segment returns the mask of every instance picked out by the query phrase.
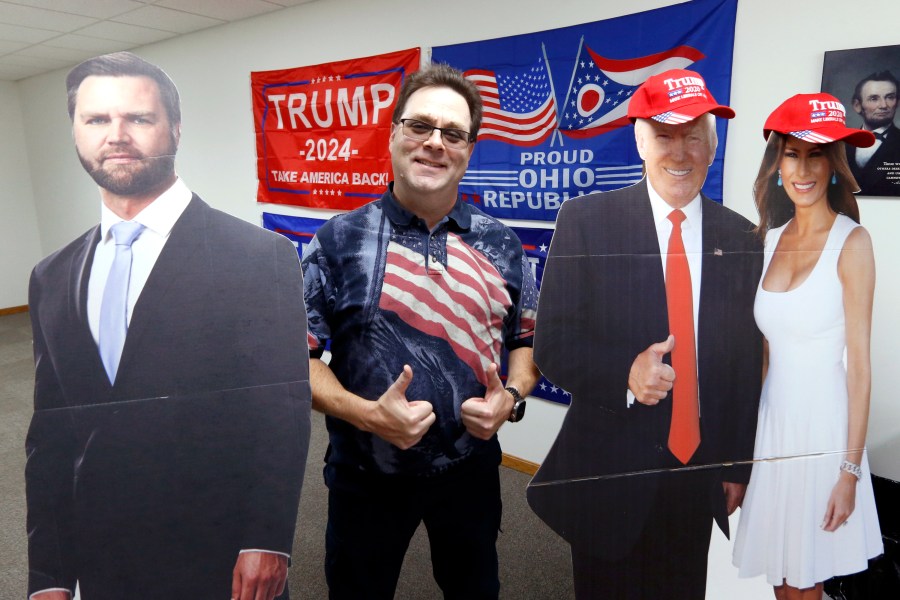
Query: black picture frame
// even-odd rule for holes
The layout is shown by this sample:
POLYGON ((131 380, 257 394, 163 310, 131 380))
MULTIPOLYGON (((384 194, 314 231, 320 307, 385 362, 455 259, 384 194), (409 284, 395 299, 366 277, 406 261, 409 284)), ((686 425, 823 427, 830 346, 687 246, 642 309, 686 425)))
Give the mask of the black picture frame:
MULTIPOLYGON (((845 105, 848 127, 865 128, 865 123, 858 110, 860 106, 854 103, 854 94, 857 84, 872 74, 889 71, 895 79, 900 79, 900 45, 828 51, 824 55, 822 82, 821 89, 839 99, 845 105)), ((860 196, 877 196, 900 197, 900 130, 896 100, 892 125, 886 133, 887 137, 873 155, 861 166, 856 160, 856 149, 847 145, 848 160, 860 186, 860 196)))

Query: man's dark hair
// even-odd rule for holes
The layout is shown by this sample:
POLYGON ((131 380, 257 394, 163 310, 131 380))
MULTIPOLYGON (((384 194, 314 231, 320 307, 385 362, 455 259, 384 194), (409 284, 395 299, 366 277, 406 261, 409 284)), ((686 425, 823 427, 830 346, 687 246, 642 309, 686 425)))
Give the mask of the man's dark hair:
POLYGON ((464 77, 460 71, 444 63, 432 63, 409 75, 403 85, 399 94, 392 119, 394 123, 399 123, 409 97, 418 90, 429 87, 446 87, 461 95, 465 100, 468 106, 471 118, 470 141, 475 141, 482 121, 483 109, 481 97, 474 83, 464 77))
POLYGON ((166 111, 170 125, 174 128, 181 123, 180 101, 178 92, 174 83, 162 69, 129 52, 118 52, 91 58, 81 63, 72 69, 67 76, 66 81, 68 100, 68 111, 70 118, 74 120, 74 114, 78 90, 82 82, 89 76, 134 77, 145 76, 156 82, 159 90, 161 100, 166 111))
POLYGON ((888 70, 873 73, 865 77, 857 83, 852 99, 854 102, 862 102, 861 91, 863 86, 870 81, 886 81, 891 83, 895 86, 895 91, 900 91, 900 84, 895 76, 888 70))

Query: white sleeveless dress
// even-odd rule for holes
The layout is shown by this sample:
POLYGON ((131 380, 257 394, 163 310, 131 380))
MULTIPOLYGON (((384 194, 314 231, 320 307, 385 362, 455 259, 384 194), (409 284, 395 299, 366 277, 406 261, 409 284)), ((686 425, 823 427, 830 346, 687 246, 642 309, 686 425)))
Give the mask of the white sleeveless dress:
POLYGON ((769 367, 761 394, 752 475, 742 507, 732 560, 743 578, 765 574, 770 585, 781 585, 784 579, 791 587, 806 588, 834 576, 855 573, 867 569, 867 559, 881 554, 883 549, 867 460, 863 454, 861 479, 857 485, 855 509, 845 525, 829 533, 820 528, 833 487, 837 482, 847 443, 848 406, 845 329, 842 288, 837 269, 840 252, 849 233, 859 225, 845 215, 837 215, 819 259, 806 280, 796 289, 779 293, 766 291, 761 285, 785 225, 769 231, 766 237, 764 266, 754 305, 755 320, 769 343, 769 367))

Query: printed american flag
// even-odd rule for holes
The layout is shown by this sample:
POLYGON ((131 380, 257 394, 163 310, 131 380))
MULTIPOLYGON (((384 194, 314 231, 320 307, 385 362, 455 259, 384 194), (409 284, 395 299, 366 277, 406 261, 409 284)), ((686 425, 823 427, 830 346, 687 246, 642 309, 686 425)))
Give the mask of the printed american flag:
POLYGON ((791 132, 791 135, 798 138, 815 144, 830 143, 834 141, 834 139, 821 133, 810 130, 802 130, 804 131, 791 132))
POLYGON ((552 134, 556 127, 557 110, 552 87, 544 59, 540 59, 529 68, 504 72, 474 69, 465 72, 465 76, 477 86, 484 105, 483 123, 478 136, 478 140, 498 140, 520 146, 532 146, 540 144, 552 134))
POLYGON ((429 335, 447 340, 459 358, 471 367, 478 381, 487 386, 486 371, 491 362, 499 364, 502 345, 503 322, 512 303, 504 278, 487 258, 464 242, 456 235, 448 233, 446 265, 428 258, 428 269, 425 265, 426 256, 393 241, 388 244, 387 261, 379 307, 393 312, 411 326, 429 335))

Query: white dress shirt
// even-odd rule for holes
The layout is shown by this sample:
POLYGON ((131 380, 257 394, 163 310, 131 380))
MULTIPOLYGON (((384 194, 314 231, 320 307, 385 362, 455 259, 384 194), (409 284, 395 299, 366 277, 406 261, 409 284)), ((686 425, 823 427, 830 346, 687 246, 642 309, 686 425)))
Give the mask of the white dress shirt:
MULTIPOLYGON (((681 209, 687 218, 681 223, 682 238, 687 256, 692 286, 693 309, 695 341, 696 345, 697 337, 702 259, 702 202, 699 193, 690 203, 681 209)), ((660 248, 660 252, 664 278, 666 273, 667 252, 670 237, 674 226, 668 217, 674 209, 662 199, 654 189, 648 177, 648 191, 660 248)))
MULTIPOLYGON (((871 158, 877 151, 883 142, 880 137, 876 137, 875 143, 871 146, 866 148, 856 148, 855 155, 855 162, 859 168, 864 168, 871 158)), ((888 129, 890 125, 886 125, 872 130, 873 133, 882 134, 888 129)))
MULTIPOLYGON (((683 243, 687 257, 691 280, 692 290, 692 302, 694 325, 695 349, 697 345, 697 340, 702 260, 702 202, 699 194, 684 207, 680 209, 685 215, 685 219, 681 225, 683 243)), ((673 228, 673 224, 668 218, 669 214, 674 210, 654 189, 648 177, 647 185, 660 251, 664 278, 666 274, 667 253, 669 241, 673 228)), ((627 406, 631 406, 636 399, 630 388, 626 393, 627 406)), ((656 340, 661 342, 666 340, 656 340)))
MULTIPOLYGON (((130 323, 134 307, 165 244, 173 227, 191 200, 192 193, 179 177, 174 184, 132 219, 146 227, 132 245, 132 266, 127 299, 127 322, 130 323)), ((109 228, 123 220, 101 202, 100 238, 95 251, 89 279, 87 306, 89 324, 95 343, 99 344, 99 329, 101 306, 105 285, 115 254, 115 242, 109 228)))

